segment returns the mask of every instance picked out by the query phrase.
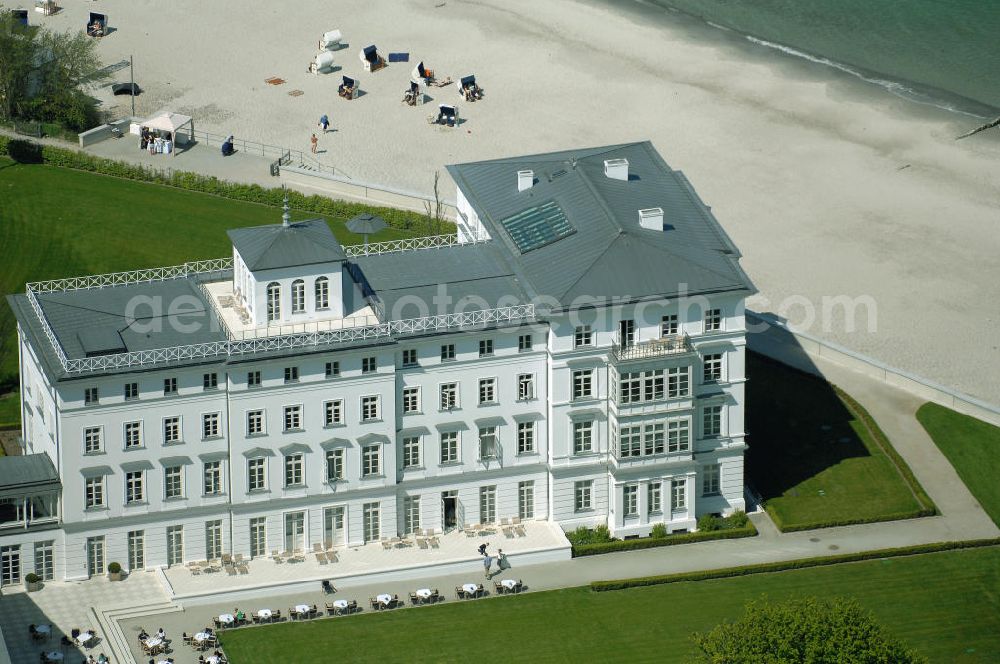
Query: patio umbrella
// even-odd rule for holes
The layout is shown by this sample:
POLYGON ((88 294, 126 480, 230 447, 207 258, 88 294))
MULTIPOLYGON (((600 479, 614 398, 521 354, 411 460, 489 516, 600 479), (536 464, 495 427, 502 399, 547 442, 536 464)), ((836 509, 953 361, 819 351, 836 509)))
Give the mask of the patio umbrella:
POLYGON ((387 223, 379 216, 368 213, 362 213, 349 220, 346 225, 349 230, 354 233, 363 234, 365 247, 368 243, 368 235, 379 232, 387 227, 387 223))

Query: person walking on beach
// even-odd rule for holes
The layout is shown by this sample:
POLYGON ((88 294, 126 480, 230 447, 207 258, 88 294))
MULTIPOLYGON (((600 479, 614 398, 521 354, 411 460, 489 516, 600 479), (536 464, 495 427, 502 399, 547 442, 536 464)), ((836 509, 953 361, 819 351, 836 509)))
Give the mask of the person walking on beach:
POLYGON ((311 137, 311 152, 315 154, 316 152, 317 154, 318 138, 314 132, 311 137))
POLYGON ((319 126, 321 127, 324 134, 327 133, 329 125, 329 119, 327 115, 323 114, 319 120, 319 126))

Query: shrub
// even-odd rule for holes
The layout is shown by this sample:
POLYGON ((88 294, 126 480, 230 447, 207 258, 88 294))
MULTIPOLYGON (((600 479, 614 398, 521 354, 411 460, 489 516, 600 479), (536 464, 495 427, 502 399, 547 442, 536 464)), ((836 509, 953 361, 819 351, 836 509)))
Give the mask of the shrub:
POLYGON ((731 539, 755 536, 757 532, 752 523, 748 523, 746 528, 733 528, 710 532, 702 532, 673 534, 660 538, 651 537, 584 544, 573 544, 573 557, 580 557, 622 551, 636 550, 691 543, 719 539, 731 539))
POLYGON ((699 531, 710 532, 720 530, 724 527, 721 519, 711 514, 705 514, 698 518, 697 527, 699 531))
POLYGON ((111 562, 108 566, 108 572, 112 574, 119 574, 122 570, 121 565, 117 562, 111 562))
POLYGON ((43 163, 43 153, 42 146, 29 141, 16 139, 8 141, 7 152, 11 158, 18 163, 35 164, 43 163))
POLYGON ((651 529, 650 538, 657 539, 661 539, 667 537, 668 533, 665 524, 661 523, 655 523, 651 529))
POLYGON ((567 538, 574 546, 578 545, 606 543, 614 541, 606 524, 601 524, 592 529, 582 526, 579 527, 567 534, 567 538))
POLYGON ((749 522, 749 518, 745 512, 741 510, 737 510, 724 519, 725 527, 730 528, 744 528, 749 522))
POLYGON ((37 574, 33 573, 28 573, 25 577, 25 581, 31 584, 38 583, 41 579, 37 574))

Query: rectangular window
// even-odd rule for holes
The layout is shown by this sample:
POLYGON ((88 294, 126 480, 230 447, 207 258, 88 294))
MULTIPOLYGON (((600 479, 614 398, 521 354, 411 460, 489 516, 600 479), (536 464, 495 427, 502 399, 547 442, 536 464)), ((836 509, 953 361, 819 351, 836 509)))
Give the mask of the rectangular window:
POLYGON ((223 494, 221 461, 207 461, 204 463, 203 484, 204 495, 209 496, 218 495, 223 494))
POLYGON ((574 334, 574 348, 593 346, 593 333, 591 325, 583 325, 575 327, 574 334))
POLYGON ((84 444, 84 454, 90 454, 99 453, 103 451, 102 434, 102 428, 98 426, 84 428, 83 432, 84 444))
POLYGON ((338 361, 325 362, 325 377, 329 378, 340 377, 340 365, 338 361))
POLYGON ((404 349, 402 352, 402 367, 414 367, 418 365, 417 356, 417 349, 404 349))
POLYGON ((247 375, 247 382, 248 388, 258 388, 262 386, 261 371, 250 371, 247 375))
POLYGON ((647 493, 647 506, 649 514, 656 514, 661 512, 661 484, 659 481, 655 481, 648 484, 647 493))
POLYGON ((338 399, 324 402, 324 426, 328 427, 343 424, 343 400, 338 399))
POLYGON ((125 473, 125 503, 128 504, 140 502, 144 500, 143 482, 143 471, 133 471, 125 473))
POLYGON ((220 434, 219 424, 220 420, 220 413, 209 413, 203 415, 203 439, 209 439, 218 438, 220 434))
POLYGON ((496 520, 496 485, 480 487, 480 523, 494 523, 496 520))
POLYGON ((664 426, 662 423, 644 424, 643 431, 643 450, 645 455, 655 455, 664 453, 665 448, 664 441, 664 426))
POLYGON ((139 398, 138 391, 138 383, 134 382, 130 383, 126 383, 124 386, 124 399, 127 401, 131 400, 135 400, 139 398))
POLYGON ((305 286, 303 281, 297 279, 291 283, 291 309, 292 313, 305 313, 305 286))
POLYGON ((104 476, 86 478, 85 487, 85 507, 88 508, 104 507, 104 476))
POLYGON ((362 446, 362 466, 361 471, 362 477, 381 475, 380 454, 380 445, 376 444, 362 446))
POLYGON ((179 525, 175 525, 166 527, 167 553, 167 565, 178 565, 183 564, 183 526, 179 525))
POLYGON ((492 339, 485 339, 479 341, 479 357, 486 357, 494 355, 494 345, 492 339))
POLYGON ((517 438, 517 454, 531 454, 535 452, 535 422, 518 422, 517 438))
POLYGON ((666 337, 676 335, 678 332, 678 318, 676 314, 662 315, 660 333, 661 331, 661 337, 666 337))
POLYGON ((105 571, 105 536, 97 536, 95 537, 88 537, 86 546, 87 556, 87 565, 88 575, 92 577, 97 576, 101 576, 105 571))
POLYGON ((266 532, 266 517, 255 517, 250 519, 249 523, 250 545, 250 554, 251 558, 267 556, 266 532))
POLYGON ((373 421, 379 419, 379 407, 380 397, 376 395, 361 396, 361 421, 373 421))
POLYGON ((667 421, 668 445, 668 453, 688 451, 690 448, 690 440, 689 421, 686 419, 676 419, 667 421))
POLYGON ((372 503, 365 503, 363 506, 363 534, 365 542, 371 542, 380 540, 380 505, 377 501, 372 503))
POLYGON ((203 374, 203 390, 210 390, 217 389, 218 385, 218 378, 217 373, 213 372, 203 374))
POLYGON ((622 458, 631 458, 640 456, 642 452, 642 426, 623 426, 620 431, 619 444, 619 456, 622 458))
POLYGON ((686 508, 686 480, 671 480, 671 488, 672 510, 682 510, 686 508))
POLYGON ((451 361, 455 360, 456 356, 455 344, 445 344, 441 346, 441 354, 440 352, 441 361, 451 361))
POLYGON ((479 427, 480 460, 484 460, 495 459, 499 457, 499 449, 497 435, 497 429, 494 425, 493 427, 479 427))
POLYGON ((720 352, 715 354, 707 354, 704 356, 703 369, 703 382, 708 383, 722 380, 722 360, 723 356, 720 352))
POLYGON ((719 495, 721 493, 720 488, 720 464, 703 466, 703 496, 719 495))
POLYGON ((634 517, 638 515, 638 484, 627 484, 623 486, 623 515, 626 517, 634 517))
POLYGON ((531 351, 533 346, 532 335, 528 334, 519 335, 518 344, 518 352, 527 352, 531 351))
POLYGON ((441 464, 454 463, 458 461, 458 432, 444 432, 440 434, 441 456, 441 464))
POLYGON ((592 419, 587 421, 578 421, 573 423, 573 454, 585 454, 593 451, 593 423, 592 419))
POLYGON ((624 347, 629 347, 635 344, 635 327, 634 320, 630 319, 626 319, 619 322, 619 344, 624 347))
POLYGON ((479 380, 479 405, 486 404, 496 403, 497 399, 496 392, 496 378, 485 378, 479 380))
POLYGON ((137 448, 142 446, 141 431, 141 422, 126 422, 124 425, 124 448, 127 449, 137 448))
POLYGON ((246 427, 247 436, 262 435, 265 433, 264 420, 264 411, 262 410, 247 411, 247 429, 246 427))
POLYGON ((667 370, 667 376, 668 380, 667 389, 667 394, 668 398, 684 397, 689 396, 690 390, 690 372, 689 367, 674 367, 667 370))
POLYGON ((703 411, 703 436, 707 438, 710 437, 719 437, 722 433, 722 428, 721 424, 722 418, 722 405, 715 405, 713 406, 706 406, 703 411))
POLYGON ((706 332, 721 330, 722 320, 721 309, 710 309, 705 311, 704 316, 704 328, 706 332))
POLYGON ((588 398, 593 397, 593 369, 575 370, 572 374, 572 396, 573 400, 588 398))
POLYGON ((404 530, 404 534, 408 535, 420 528, 420 496, 405 496, 403 502, 404 530))
POLYGON ((406 437, 402 439, 403 463, 403 469, 420 467, 420 437, 406 437))
POLYGON ((85 405, 95 405, 99 403, 99 389, 96 387, 92 387, 88 388, 85 388, 84 399, 85 405))
POLYGON ((592 489, 593 481, 577 481, 574 483, 575 505, 575 511, 580 512, 592 509, 592 489))
POLYGON ((36 542, 34 545, 34 572, 43 580, 53 580, 54 576, 54 540, 36 542))
POLYGON ((373 373, 377 371, 377 358, 373 356, 371 357, 366 357, 362 358, 362 373, 366 374, 369 373, 373 373))
POLYGON ((266 489, 266 477, 265 468, 266 460, 263 458, 254 458, 247 461, 248 482, 247 483, 248 491, 262 491, 266 489))
POLYGON ((325 277, 321 277, 316 279, 314 283, 315 304, 316 310, 324 310, 329 308, 329 280, 325 277))
POLYGON ((420 410, 420 391, 419 387, 407 387, 403 389, 402 402, 403 413, 418 413, 420 410))
POLYGON ((292 406, 284 406, 284 431, 296 431, 301 430, 302 420, 302 406, 298 405, 292 406))
POLYGON ((518 400, 529 400, 534 398, 534 378, 533 374, 519 374, 517 378, 518 391, 517 396, 518 400))
POLYGON ((205 538, 206 546, 205 557, 209 560, 215 560, 221 558, 223 553, 222 538, 222 520, 213 520, 205 523, 205 538))
POLYGON ((303 486, 304 482, 304 456, 300 453, 285 455, 284 459, 285 475, 285 486, 286 488, 303 486))
POLYGON ((167 499, 183 498, 183 466, 172 466, 164 468, 164 497, 167 499))
POLYGON ((458 383, 446 383, 440 385, 440 406, 441 410, 450 410, 458 407, 458 383))
POLYGON ((164 396, 176 395, 178 393, 177 382, 176 377, 164 379, 163 386, 163 390, 164 396))
POLYGON ((326 451, 326 463, 327 481, 330 482, 344 480, 344 468, 345 450, 341 448, 326 451))
POLYGON ((296 365, 291 367, 284 367, 284 381, 287 385, 287 383, 293 383, 298 382, 299 378, 299 369, 296 365))
POLYGON ((518 485, 518 515, 520 519, 532 519, 534 516, 534 481, 521 481, 518 485))

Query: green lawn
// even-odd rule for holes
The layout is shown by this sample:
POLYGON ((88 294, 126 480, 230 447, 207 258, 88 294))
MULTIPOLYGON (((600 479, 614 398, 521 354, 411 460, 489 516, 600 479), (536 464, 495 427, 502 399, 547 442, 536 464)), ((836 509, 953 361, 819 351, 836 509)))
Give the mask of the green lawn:
MULTIPOLYGON (((749 483, 762 494, 768 512, 781 529, 828 525, 832 523, 885 520, 914 515, 921 505, 890 459, 876 443, 873 434, 860 418, 861 414, 843 401, 829 383, 754 353, 747 353, 747 430, 749 434, 749 450, 746 457, 746 472, 749 483)), ((924 497, 927 507, 931 504, 918 485, 916 491, 924 497)))
POLYGON ((942 452, 948 459, 970 491, 997 525, 1000 526, 1000 428, 933 403, 925 403, 917 412, 917 418, 942 452))
MULTIPOLYGON (((0 266, 0 295, 23 291, 24 282, 71 276, 177 264, 187 261, 231 255, 231 247, 225 231, 236 227, 280 223, 281 212, 277 208, 223 199, 214 196, 50 166, 14 164, 10 159, 0 159, 0 247, 4 248, 0 266)), ((12 314, 5 302, 0 308, 0 378, 17 374, 17 356, 12 314)), ((344 244, 361 243, 361 238, 345 230, 344 219, 328 219, 335 235, 344 244)), ((369 238, 378 241, 413 236, 418 234, 389 229, 369 238)), ((293 211, 294 220, 314 215, 293 211)))
POLYGON ((740 615, 745 601, 766 594, 775 601, 792 596, 854 596, 893 634, 934 662, 954 664, 1000 661, 1000 548, 956 551, 751 576, 595 593, 585 587, 466 602, 451 599, 440 605, 384 613, 235 630, 222 635, 223 648, 234 664, 336 661, 387 661, 430 662, 493 658, 503 661, 685 661, 693 654, 688 636, 740 615))
POLYGON ((16 425, 20 423, 20 406, 19 393, 15 391, 4 395, 0 396, 0 428, 9 425, 16 425))

